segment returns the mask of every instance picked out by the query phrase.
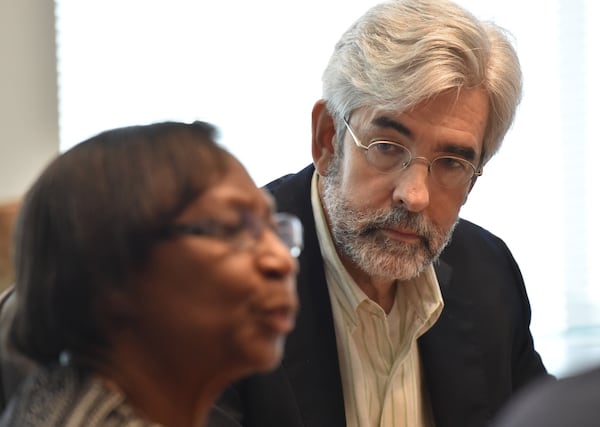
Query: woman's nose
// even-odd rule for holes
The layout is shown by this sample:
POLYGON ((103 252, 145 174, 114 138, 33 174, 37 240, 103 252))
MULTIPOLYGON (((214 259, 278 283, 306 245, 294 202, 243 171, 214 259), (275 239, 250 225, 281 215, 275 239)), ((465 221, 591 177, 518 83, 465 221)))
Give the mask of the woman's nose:
POLYGON ((262 234, 258 250, 259 260, 261 267, 275 274, 283 276, 297 273, 298 268, 298 264, 297 260, 290 250, 292 250, 277 234, 274 230, 266 228, 262 234))

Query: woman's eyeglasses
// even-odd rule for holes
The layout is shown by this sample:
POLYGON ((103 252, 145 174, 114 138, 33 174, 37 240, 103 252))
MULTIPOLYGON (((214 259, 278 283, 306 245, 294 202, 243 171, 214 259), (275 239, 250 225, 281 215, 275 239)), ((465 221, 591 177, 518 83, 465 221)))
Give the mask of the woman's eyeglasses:
POLYGON ((249 211, 245 211, 236 222, 229 223, 213 219, 202 220, 183 224, 174 224, 168 227, 162 235, 166 238, 190 234, 217 238, 225 241, 233 247, 241 250, 250 248, 257 244, 266 228, 272 230, 289 249, 292 256, 298 257, 303 247, 303 228, 300 220, 294 215, 287 213, 275 213, 272 218, 266 219, 257 216, 249 211))

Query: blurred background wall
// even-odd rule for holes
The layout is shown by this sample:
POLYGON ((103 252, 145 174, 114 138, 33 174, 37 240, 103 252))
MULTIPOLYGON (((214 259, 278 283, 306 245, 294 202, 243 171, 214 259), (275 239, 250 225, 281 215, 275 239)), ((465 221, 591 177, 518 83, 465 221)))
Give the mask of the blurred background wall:
POLYGON ((0 290, 12 281, 12 269, 10 263, 10 234, 19 199, 44 166, 59 150, 59 141, 54 4, 54 0, 0 0, 0 275, 0 290))
POLYGON ((58 107, 56 63, 56 44, 53 0, 0 0, 0 180, 0 202, 9 201, 19 198, 44 166, 59 150, 58 107))

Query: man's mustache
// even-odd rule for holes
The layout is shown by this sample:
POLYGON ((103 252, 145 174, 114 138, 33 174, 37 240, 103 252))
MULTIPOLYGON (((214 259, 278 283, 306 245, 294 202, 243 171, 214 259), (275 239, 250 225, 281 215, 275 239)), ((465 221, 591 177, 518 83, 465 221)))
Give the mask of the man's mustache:
POLYGON ((374 216, 369 216, 368 222, 365 226, 362 234, 370 234, 382 228, 402 228, 413 232, 418 235, 423 239, 429 240, 432 232, 432 227, 422 214, 408 211, 400 207, 396 207, 388 212, 383 212, 375 213, 374 216))

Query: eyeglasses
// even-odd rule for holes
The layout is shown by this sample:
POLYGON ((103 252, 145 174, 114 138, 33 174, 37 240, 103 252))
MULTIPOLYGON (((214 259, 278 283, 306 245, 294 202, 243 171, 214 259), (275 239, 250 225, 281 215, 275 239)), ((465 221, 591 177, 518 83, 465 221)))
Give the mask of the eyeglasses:
POLYGON ((462 158, 454 156, 440 156, 430 160, 424 157, 414 157, 408 148, 396 142, 379 139, 372 139, 368 145, 362 144, 353 131, 345 118, 344 123, 354 142, 358 147, 365 150, 366 158, 370 165, 381 172, 387 173, 404 170, 408 168, 414 160, 420 160, 426 162, 428 166, 428 172, 433 178, 438 185, 447 189, 455 189, 465 185, 476 176, 482 176, 482 171, 477 169, 473 164, 462 158))
POLYGON ((272 230, 288 248, 293 257, 299 256, 303 247, 303 229, 301 221, 294 215, 287 213, 275 213, 272 218, 272 222, 259 217, 248 211, 244 211, 239 220, 233 223, 227 223, 214 219, 210 219, 184 224, 174 224, 168 227, 163 234, 163 237, 169 238, 187 234, 212 237, 223 240, 233 247, 239 250, 244 250, 255 246, 260 239, 265 228, 272 230))

